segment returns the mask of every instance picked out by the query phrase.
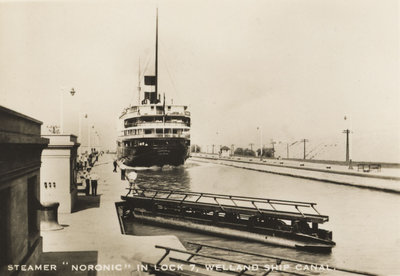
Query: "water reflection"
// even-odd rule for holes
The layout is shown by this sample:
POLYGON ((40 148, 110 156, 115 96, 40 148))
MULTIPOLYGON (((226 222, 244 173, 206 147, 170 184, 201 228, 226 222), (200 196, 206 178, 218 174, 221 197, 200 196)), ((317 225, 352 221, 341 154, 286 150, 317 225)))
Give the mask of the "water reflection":
POLYGON ((190 191, 191 178, 189 174, 188 169, 199 165, 195 163, 188 163, 181 166, 165 166, 161 167, 141 168, 134 168, 138 175, 135 183, 141 188, 162 189, 175 190, 190 191))

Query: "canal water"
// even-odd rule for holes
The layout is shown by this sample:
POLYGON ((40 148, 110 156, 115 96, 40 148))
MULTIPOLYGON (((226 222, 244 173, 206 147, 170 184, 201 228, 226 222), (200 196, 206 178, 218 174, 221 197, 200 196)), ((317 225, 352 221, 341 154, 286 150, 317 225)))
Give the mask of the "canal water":
MULTIPOLYGON (((283 248, 255 243, 232 240, 205 235, 145 225, 130 221, 125 222, 127 234, 140 235, 176 235, 188 249, 194 249, 187 245, 187 241, 208 243, 213 245, 286 257, 311 262, 388 275, 400 274, 400 196, 395 194, 332 184, 316 181, 278 175, 189 160, 185 165, 180 167, 158 168, 139 170, 136 183, 142 188, 179 189, 190 191, 228 194, 290 200, 316 202, 318 211, 322 214, 329 216, 330 221, 320 226, 331 231, 336 245, 330 254, 319 254, 304 252, 288 248, 283 248)), ((201 252, 227 257, 225 252, 218 252, 208 249, 201 252)), ((313 275, 333 273, 314 270, 313 275)), ((253 263, 259 260, 252 259, 246 261, 253 263)), ((306 269, 306 274, 312 274, 306 269)))

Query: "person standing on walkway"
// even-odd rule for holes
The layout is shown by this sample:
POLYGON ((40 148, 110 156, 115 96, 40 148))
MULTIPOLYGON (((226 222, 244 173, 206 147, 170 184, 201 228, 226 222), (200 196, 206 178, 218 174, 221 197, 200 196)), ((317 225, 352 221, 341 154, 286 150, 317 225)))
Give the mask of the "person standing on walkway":
POLYGON ((85 181, 86 185, 85 190, 85 195, 88 196, 90 192, 90 168, 86 168, 88 169, 84 171, 84 176, 83 174, 85 181))
POLYGON ((93 153, 90 153, 88 157, 88 163, 91 168, 93 165, 93 153))
POLYGON ((82 156, 83 169, 86 169, 88 165, 88 162, 87 157, 85 154, 83 155, 82 156))
POLYGON ((113 172, 117 172, 117 162, 115 159, 113 162, 114 169, 113 172))
POLYGON ((99 177, 97 174, 94 173, 90 175, 91 183, 92 192, 92 196, 96 196, 97 194, 97 189, 99 177))

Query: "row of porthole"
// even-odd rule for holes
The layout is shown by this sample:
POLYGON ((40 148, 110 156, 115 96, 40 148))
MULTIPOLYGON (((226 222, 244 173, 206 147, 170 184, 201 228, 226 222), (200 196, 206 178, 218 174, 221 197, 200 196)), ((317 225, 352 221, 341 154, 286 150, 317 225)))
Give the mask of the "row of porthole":
POLYGON ((47 188, 53 188, 51 187, 55 188, 56 187, 56 183, 54 182, 44 182, 44 187, 47 188))

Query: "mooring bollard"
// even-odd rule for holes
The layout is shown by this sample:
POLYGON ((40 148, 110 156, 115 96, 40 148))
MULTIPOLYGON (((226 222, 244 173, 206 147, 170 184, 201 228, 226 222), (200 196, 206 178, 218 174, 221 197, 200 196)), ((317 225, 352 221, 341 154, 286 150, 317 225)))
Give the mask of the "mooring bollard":
POLYGON ((60 204, 57 202, 46 202, 41 204, 41 215, 40 226, 41 230, 47 231, 51 231, 60 230, 65 228, 58 224, 58 208, 60 204))

